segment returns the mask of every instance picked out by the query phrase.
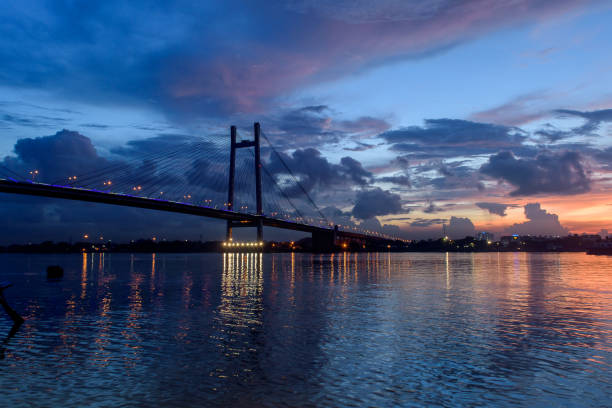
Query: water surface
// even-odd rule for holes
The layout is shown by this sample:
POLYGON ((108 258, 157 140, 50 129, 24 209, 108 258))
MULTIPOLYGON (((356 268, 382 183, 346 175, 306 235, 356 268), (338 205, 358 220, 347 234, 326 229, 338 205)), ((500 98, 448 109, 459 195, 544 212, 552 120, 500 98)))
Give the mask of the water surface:
POLYGON ((476 254, 267 254, 263 255, 179 254, 0 255, 0 279, 16 283, 5 292, 10 303, 28 320, 15 335, 7 338, 12 324, 0 314, 0 383, 2 406, 249 406, 533 406, 604 407, 612 401, 612 258, 573 254, 480 253, 476 254), (67 272, 61 281, 47 282, 44 271, 48 264, 61 264, 67 272))

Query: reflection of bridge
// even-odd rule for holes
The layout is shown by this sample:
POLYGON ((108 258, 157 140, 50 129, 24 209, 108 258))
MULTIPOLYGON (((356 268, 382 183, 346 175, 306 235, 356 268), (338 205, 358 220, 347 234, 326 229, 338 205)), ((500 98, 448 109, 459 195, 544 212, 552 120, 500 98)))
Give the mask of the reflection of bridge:
MULTIPOLYGON (((58 198, 88 202, 102 203, 215 218, 227 221, 227 239, 232 241, 233 229, 239 227, 253 227, 257 229, 257 241, 263 241, 263 226, 312 233, 314 250, 331 250, 338 244, 358 243, 363 245, 372 243, 381 244, 389 243, 395 239, 372 231, 359 231, 355 226, 338 226, 328 221, 279 155, 270 144, 271 154, 276 154, 293 180, 292 184, 282 187, 261 161, 260 144, 261 128, 257 122, 254 127, 254 140, 237 141, 236 127, 232 126, 228 175, 211 169, 211 164, 204 168, 215 177, 201 177, 197 180, 211 181, 208 194, 214 190, 219 177, 225 178, 227 187, 227 200, 216 205, 212 199, 201 200, 199 204, 191 193, 184 193, 175 187, 181 170, 175 171, 168 182, 168 160, 175 156, 178 162, 189 162, 179 152, 164 152, 158 157, 149 156, 142 159, 134 159, 154 170, 144 178, 133 177, 131 170, 135 168, 135 164, 123 163, 80 176, 67 176, 63 182, 44 183, 37 180, 38 170, 30 171, 31 179, 18 179, 19 175, 13 170, 5 168, 10 174, 0 181, 0 192, 34 196, 58 198), (245 180, 245 176, 236 172, 236 149, 253 147, 255 196, 255 212, 248 212, 248 205, 237 206, 235 196, 236 183, 247 187, 252 184, 245 180), (286 191, 291 188, 300 191, 320 216, 318 219, 304 215, 286 191), (271 195, 277 198, 270 201, 271 212, 263 213, 262 169, 270 181, 270 187, 276 188, 271 195), (117 176, 120 182, 110 181, 117 172, 129 174, 117 176), (158 180, 161 186, 150 186, 145 182, 158 180), (174 188, 173 195, 160 190, 174 188), (279 204, 278 197, 284 198, 285 207, 279 204), (83 179, 82 185, 76 184, 83 179)), ((250 173, 248 167, 242 166, 242 173, 250 173)), ((192 143, 186 147, 192 150, 196 145, 192 143)), ((205 142, 210 149, 211 142, 205 142)))

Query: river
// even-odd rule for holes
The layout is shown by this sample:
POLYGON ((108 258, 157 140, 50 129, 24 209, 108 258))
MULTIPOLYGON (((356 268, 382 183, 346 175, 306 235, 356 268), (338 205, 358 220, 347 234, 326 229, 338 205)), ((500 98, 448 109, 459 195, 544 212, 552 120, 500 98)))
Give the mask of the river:
POLYGON ((15 284, 4 293, 10 303, 27 321, 10 337, 11 323, 2 311, 0 321, 0 406, 14 407, 73 406, 237 406, 332 406, 467 406, 592 407, 610 406, 612 391, 612 257, 569 253, 364 253, 328 255, 294 254, 164 254, 0 255, 0 278, 15 284), (52 263, 65 267, 64 279, 48 282, 44 268, 52 263))

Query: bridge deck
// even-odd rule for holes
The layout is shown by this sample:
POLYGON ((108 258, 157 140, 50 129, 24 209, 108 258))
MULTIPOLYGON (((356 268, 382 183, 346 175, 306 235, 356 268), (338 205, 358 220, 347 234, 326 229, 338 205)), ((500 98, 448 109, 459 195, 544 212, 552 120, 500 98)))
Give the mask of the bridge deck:
MULTIPOLYGON (((94 190, 29 182, 21 182, 6 180, 0 180, 0 192, 7 193, 55 198, 109 204, 193 215, 235 221, 241 221, 254 222, 260 218, 265 226, 279 228, 310 233, 317 232, 331 232, 332 228, 328 227, 315 226, 262 216, 225 210, 190 204, 114 193, 94 190)), ((339 230, 338 234, 342 237, 373 240, 388 240, 379 237, 344 231, 339 230)))

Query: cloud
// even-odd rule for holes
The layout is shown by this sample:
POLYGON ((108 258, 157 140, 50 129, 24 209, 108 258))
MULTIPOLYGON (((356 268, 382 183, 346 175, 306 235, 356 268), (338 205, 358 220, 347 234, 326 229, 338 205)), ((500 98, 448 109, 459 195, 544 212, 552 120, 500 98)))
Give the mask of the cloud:
POLYGON ((477 202, 476 205, 479 208, 487 210, 489 213, 501 216, 506 216, 506 209, 510 207, 516 207, 512 204, 507 204, 488 202, 477 202))
POLYGON ((404 152, 410 157, 419 158, 441 158, 463 156, 470 156, 494 153, 501 149, 520 148, 526 137, 525 132, 517 128, 505 126, 454 119, 427 119, 424 126, 415 126, 384 132, 380 136, 388 142, 393 150, 404 152))
POLYGON ((418 218, 416 219, 410 223, 410 226, 416 228, 427 228, 436 225, 441 225, 446 223, 448 219, 442 219, 438 218, 430 219, 422 218, 418 218))
POLYGON ((490 109, 473 113, 470 118, 477 121, 482 122, 501 124, 508 126, 519 126, 542 118, 550 114, 549 109, 538 108, 538 103, 549 98, 548 93, 535 92, 527 94, 521 95, 503 104, 490 109))
POLYGON ((612 109, 607 109, 591 111, 583 111, 564 109, 559 109, 554 111, 562 116, 573 116, 585 119, 585 122, 582 126, 572 129, 572 133, 579 135, 589 135, 598 130, 599 126, 602 122, 612 122, 612 109))
POLYGON ((401 202, 401 197, 397 194, 392 193, 381 189, 377 187, 369 190, 363 190, 357 193, 355 206, 353 207, 352 214, 357 218, 365 220, 373 217, 399 213, 408 211, 403 210, 401 202))
POLYGON ((337 78, 397 59, 418 58, 443 50, 493 30, 528 21, 547 19, 583 5, 580 0, 560 0, 553 3, 542 0, 523 0, 507 3, 484 0, 419 2, 380 1, 374 6, 368 2, 304 1, 254 3, 243 2, 212 5, 202 2, 181 1, 151 5, 142 1, 124 2, 110 0, 84 8, 61 2, 46 2, 35 6, 16 3, 0 12, 0 17, 5 22, 0 29, 0 84, 51 89, 74 98, 96 101, 113 98, 151 103, 168 111, 200 116, 263 111, 281 96, 307 85, 337 78), (19 53, 14 53, 14 44, 20 44, 19 53))
POLYGON ((376 181, 395 184, 399 186, 410 187, 411 185, 410 177, 406 175, 397 175, 395 176, 390 176, 380 177, 376 179, 376 181))
POLYGON ((571 137, 575 135, 573 131, 562 130, 549 123, 543 124, 543 128, 537 130, 533 133, 537 136, 544 137, 548 141, 553 143, 558 141, 564 139, 571 137))
POLYGON ((452 216, 446 229, 447 235, 451 238, 455 239, 459 239, 463 238, 467 236, 475 237, 475 226, 469 218, 465 218, 452 216))
POLYGON ((430 202, 422 211, 425 213, 431 214, 439 212, 444 211, 444 208, 437 206, 432 202, 430 202))
MULTIPOLYGON (((334 186, 342 186, 347 187, 355 185, 359 186, 363 186, 367 185, 372 174, 363 168, 360 162, 347 156, 342 158, 339 164, 330 163, 319 151, 313 148, 295 150, 291 155, 280 153, 279 154, 284 162, 294 174, 300 178, 300 184, 308 191, 329 189, 334 186)), ((270 162, 266 166, 268 170, 279 178, 288 174, 282 162, 276 154, 270 155, 270 162)), ((287 181, 284 186, 289 194, 294 195, 299 194, 301 190, 291 181, 287 181)))
POLYGON ((334 111, 328 105, 313 105, 290 110, 283 113, 278 117, 271 117, 268 123, 267 134, 276 146, 284 150, 290 148, 320 147, 327 144, 335 144, 341 141, 346 142, 348 138, 353 141, 357 147, 351 149, 346 147, 345 150, 360 151, 366 150, 376 147, 359 141, 360 139, 374 136, 389 129, 390 125, 385 120, 366 116, 359 117, 353 120, 336 120, 334 111))
POLYGON ((570 233, 559 221, 558 215, 550 213, 540 207, 540 203, 531 203, 524 206, 525 215, 528 221, 514 224, 507 229, 508 233, 523 235, 543 235, 564 236, 570 233))
POLYGON ((37 179, 49 182, 56 182, 67 181, 68 177, 85 173, 109 164, 108 160, 99 156, 90 139, 77 132, 64 129, 53 135, 34 138, 27 138, 18 140, 14 147, 15 156, 6 156, 2 164, 26 178, 30 170, 38 170, 37 179))
POLYGON ((392 236, 396 237, 400 237, 402 235, 402 231, 400 227, 395 225, 389 224, 381 224, 379 220, 375 216, 362 221, 358 226, 363 230, 373 231, 378 232, 392 236))
POLYGON ((461 190, 465 191, 477 189, 478 190, 483 190, 483 186, 479 178, 479 174, 470 166, 465 165, 461 162, 445 163, 443 162, 436 166, 438 173, 442 175, 442 177, 425 177, 420 179, 418 183, 420 185, 433 187, 438 191, 461 190))
POLYGON ((612 147, 609 147, 604 149, 598 150, 593 152, 593 156, 601 163, 602 163, 605 169, 611 171, 612 171, 612 147))
POLYGON ((374 148, 378 146, 360 142, 355 142, 355 147, 344 147, 343 150, 356 152, 360 152, 369 150, 374 148))
POLYGON ((565 152, 542 152, 532 159, 517 159, 511 152, 501 152, 490 157, 487 163, 483 164, 480 169, 481 173, 496 179, 505 181, 516 187, 509 195, 514 196, 520 196, 542 194, 580 194, 589 191, 591 182, 582 164, 582 156, 576 152, 567 151, 565 152))

